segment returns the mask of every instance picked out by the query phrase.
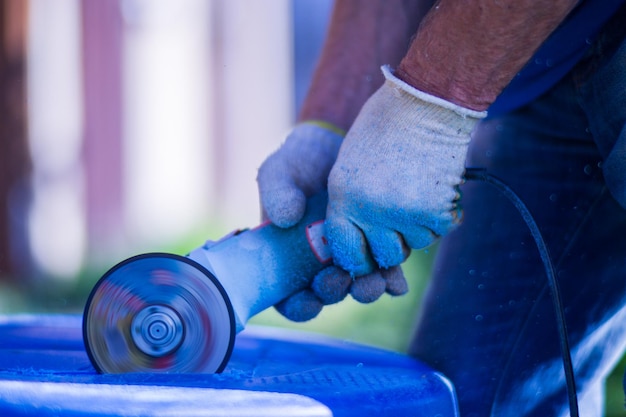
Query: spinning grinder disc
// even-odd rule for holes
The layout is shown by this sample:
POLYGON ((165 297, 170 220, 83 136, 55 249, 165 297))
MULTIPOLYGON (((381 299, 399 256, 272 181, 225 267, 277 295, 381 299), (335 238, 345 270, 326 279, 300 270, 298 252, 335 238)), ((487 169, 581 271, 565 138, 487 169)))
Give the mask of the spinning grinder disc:
POLYGON ((226 293, 216 278, 205 268, 188 258, 171 254, 153 253, 136 256, 126 260, 110 269, 96 284, 87 302, 83 319, 83 337, 88 355, 95 368, 102 373, 123 373, 132 372, 213 373, 222 371, 230 358, 235 338, 235 325, 233 309, 226 293))

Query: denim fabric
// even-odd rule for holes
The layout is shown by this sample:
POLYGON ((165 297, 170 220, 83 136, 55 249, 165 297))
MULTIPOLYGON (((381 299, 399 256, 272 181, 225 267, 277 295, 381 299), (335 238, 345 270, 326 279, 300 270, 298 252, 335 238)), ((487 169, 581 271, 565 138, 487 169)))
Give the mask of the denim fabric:
MULTIPOLYGON (((484 168, 507 183, 522 198, 533 214, 548 246, 561 288, 576 375, 581 415, 590 417, 603 415, 603 382, 626 349, 626 213, 607 188, 601 162, 612 152, 626 120, 626 44, 622 44, 624 35, 611 32, 600 39, 585 61, 549 92, 531 104, 513 113, 483 121, 475 131, 467 166, 484 168)), ((430 364, 451 379, 457 391, 462 417, 506 416, 565 416, 569 413, 556 323, 548 284, 536 246, 516 209, 491 186, 469 181, 462 186, 464 223, 440 242, 431 283, 423 301, 417 328, 410 350, 411 354, 430 364)))

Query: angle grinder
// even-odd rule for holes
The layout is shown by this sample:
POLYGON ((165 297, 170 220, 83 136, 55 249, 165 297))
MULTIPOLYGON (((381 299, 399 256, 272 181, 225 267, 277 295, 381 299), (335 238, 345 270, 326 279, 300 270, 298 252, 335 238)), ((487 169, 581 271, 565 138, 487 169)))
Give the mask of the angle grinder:
POLYGON ((83 319, 83 336, 87 353, 94 367, 102 373, 153 372, 175 372, 218 373, 224 369, 231 355, 236 334, 243 329, 249 318, 308 286, 315 275, 333 261, 324 234, 324 223, 327 195, 323 193, 309 198, 304 218, 292 228, 283 229, 269 223, 263 223, 255 228, 236 231, 217 241, 209 241, 186 256, 164 253, 149 253, 136 256, 121 262, 105 273, 92 290, 85 307, 83 319))

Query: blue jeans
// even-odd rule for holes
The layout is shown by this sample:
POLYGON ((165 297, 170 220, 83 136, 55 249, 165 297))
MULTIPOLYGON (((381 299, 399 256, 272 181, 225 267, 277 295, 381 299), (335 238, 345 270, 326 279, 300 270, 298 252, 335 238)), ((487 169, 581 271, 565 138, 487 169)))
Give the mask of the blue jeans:
MULTIPOLYGON (((598 41, 583 62, 565 79, 534 103, 500 118, 484 120, 475 130, 467 166, 484 168, 507 183, 524 201, 537 221, 551 255, 563 298, 582 416, 601 416, 605 380, 626 349, 626 209, 618 203, 606 185, 601 166, 620 136, 625 144, 623 128, 626 121, 626 45, 621 34, 608 31, 598 41)), ((505 416, 568 416, 568 404, 556 322, 547 280, 536 246, 516 209, 491 186, 469 181, 462 186, 463 224, 440 242, 431 282, 425 296, 410 352, 451 378, 457 392, 462 417, 505 416)))

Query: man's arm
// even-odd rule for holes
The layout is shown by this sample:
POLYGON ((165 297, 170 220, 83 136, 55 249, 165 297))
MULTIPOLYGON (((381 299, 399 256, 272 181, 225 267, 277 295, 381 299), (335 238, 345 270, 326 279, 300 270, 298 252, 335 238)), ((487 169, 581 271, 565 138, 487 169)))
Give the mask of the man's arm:
POLYGON ((577 4, 578 0, 559 0, 547 1, 523 0, 475 0, 471 1, 439 0, 425 17, 407 54, 402 60, 396 72, 396 76, 419 90, 423 91, 470 109, 481 111, 486 110, 530 58, 541 44, 577 4))
POLYGON ((374 265, 384 268, 401 264, 405 258, 405 247, 424 248, 455 228, 461 220, 458 187, 462 182, 472 131, 480 119, 486 116, 485 111, 541 44, 574 7, 574 0, 555 0, 549 3, 530 0, 437 0, 420 25, 414 40, 396 72, 385 70, 386 82, 364 104, 342 143, 327 182, 329 200, 325 228, 335 264, 357 276, 366 275, 374 265))
POLYGON ((310 89, 299 117, 301 121, 312 120, 320 120, 331 123, 344 130, 348 130, 365 101, 384 81, 379 67, 385 64, 396 66, 407 52, 411 38, 415 33, 422 18, 431 6, 434 0, 336 0, 326 41, 313 78, 310 89))

